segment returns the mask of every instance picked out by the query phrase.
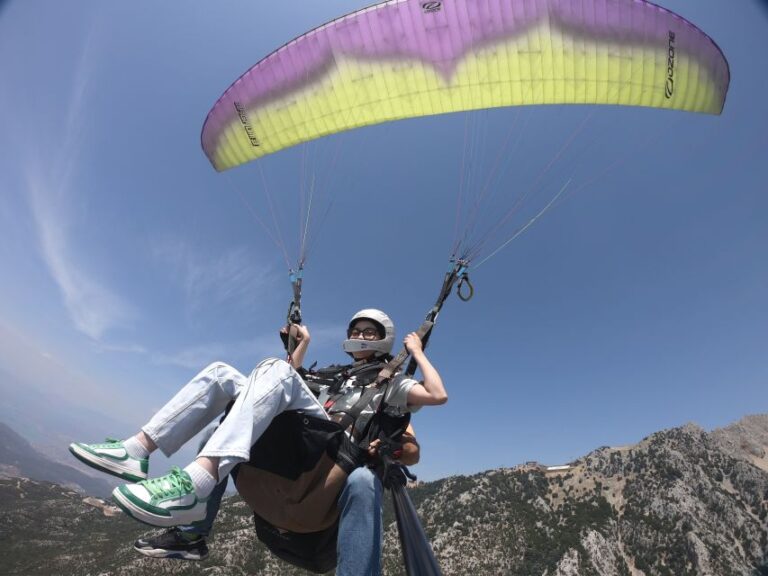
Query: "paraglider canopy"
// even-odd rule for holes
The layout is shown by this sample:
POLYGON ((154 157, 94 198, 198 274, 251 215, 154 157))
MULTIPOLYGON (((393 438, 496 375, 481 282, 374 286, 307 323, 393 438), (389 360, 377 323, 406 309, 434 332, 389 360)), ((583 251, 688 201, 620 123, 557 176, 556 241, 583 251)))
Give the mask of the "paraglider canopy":
POLYGON ((720 114, 729 84, 728 64, 716 44, 695 26, 674 13, 642 0, 390 0, 336 19, 301 36, 261 60, 226 90, 207 115, 201 137, 204 150, 216 170, 224 170, 294 145, 327 135, 371 124, 412 117, 503 106, 546 104, 604 104, 641 106, 720 114))

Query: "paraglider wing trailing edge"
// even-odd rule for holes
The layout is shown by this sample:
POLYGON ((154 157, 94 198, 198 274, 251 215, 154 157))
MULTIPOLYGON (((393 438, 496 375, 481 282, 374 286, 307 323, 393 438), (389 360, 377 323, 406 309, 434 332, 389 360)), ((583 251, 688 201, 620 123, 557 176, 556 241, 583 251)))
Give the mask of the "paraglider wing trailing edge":
POLYGON ((687 20, 655 4, 641 0, 391 0, 343 16, 294 39, 254 65, 225 91, 208 114, 201 135, 203 149, 216 170, 222 171, 300 143, 358 127, 407 118, 494 107, 554 104, 594 104, 640 106, 715 114, 722 112, 730 79, 728 64, 715 42, 687 20))

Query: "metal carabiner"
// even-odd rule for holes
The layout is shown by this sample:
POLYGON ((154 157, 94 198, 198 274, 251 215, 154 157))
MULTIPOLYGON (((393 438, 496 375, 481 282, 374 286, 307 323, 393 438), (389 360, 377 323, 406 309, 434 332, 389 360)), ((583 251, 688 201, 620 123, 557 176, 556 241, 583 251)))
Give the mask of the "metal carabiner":
POLYGON ((465 302, 470 300, 474 294, 474 289, 470 281, 466 272, 463 272, 460 276, 456 291, 456 293, 461 300, 465 302), (464 292, 462 290, 462 285, 466 285, 468 291, 464 292))

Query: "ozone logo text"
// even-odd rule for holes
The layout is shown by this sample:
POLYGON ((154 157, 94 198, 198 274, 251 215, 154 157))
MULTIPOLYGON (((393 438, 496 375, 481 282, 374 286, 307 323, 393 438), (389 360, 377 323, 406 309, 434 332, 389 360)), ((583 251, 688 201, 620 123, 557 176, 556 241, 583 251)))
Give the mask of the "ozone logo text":
POLYGON ((676 57, 675 48, 675 33, 669 30, 668 41, 667 64, 667 75, 665 85, 665 95, 667 99, 671 99, 674 91, 675 58, 676 57))

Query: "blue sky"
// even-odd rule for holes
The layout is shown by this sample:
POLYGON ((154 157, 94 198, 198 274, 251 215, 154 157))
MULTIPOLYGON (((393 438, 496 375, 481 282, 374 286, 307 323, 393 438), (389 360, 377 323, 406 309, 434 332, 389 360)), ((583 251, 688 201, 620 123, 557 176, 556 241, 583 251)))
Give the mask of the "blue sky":
MULTIPOLYGON (((598 446, 631 443, 656 430, 693 421, 709 429, 768 409, 768 257, 767 69, 758 60, 768 49, 768 13, 763 2, 742 1, 725 9, 721 0, 663 0, 658 3, 688 18, 715 39, 730 62, 732 81, 723 116, 715 117, 643 109, 549 107, 424 118, 360 130, 289 150, 223 174, 214 172, 199 147, 199 132, 209 107, 234 79, 273 49, 317 25, 365 4, 360 2, 104 2, 7 1, 0 12, 0 116, 0 230, 0 371, 3 399, 0 417, 33 441, 66 459, 65 444, 131 434, 200 367, 221 359, 247 372, 260 358, 282 352, 276 334, 291 298, 285 259, 253 212, 276 231, 261 177, 262 170, 289 258, 298 255, 302 179, 316 178, 311 250, 305 271, 304 316, 314 336, 308 358, 324 364, 345 360, 339 344, 349 315, 371 305, 389 311, 400 331, 416 328, 437 295, 453 239, 467 125, 473 131, 468 188, 478 190, 501 150, 503 162, 476 225, 479 232, 512 207, 520 191, 534 190, 520 214, 487 245, 497 247, 570 180, 568 192, 537 223, 471 274, 477 294, 468 304, 453 298, 447 302, 429 350, 449 389, 449 404, 420 411, 415 420, 424 458, 415 471, 425 480, 536 460, 552 464, 568 461, 598 446)), ((184 465, 188 450, 173 461, 184 465)))

